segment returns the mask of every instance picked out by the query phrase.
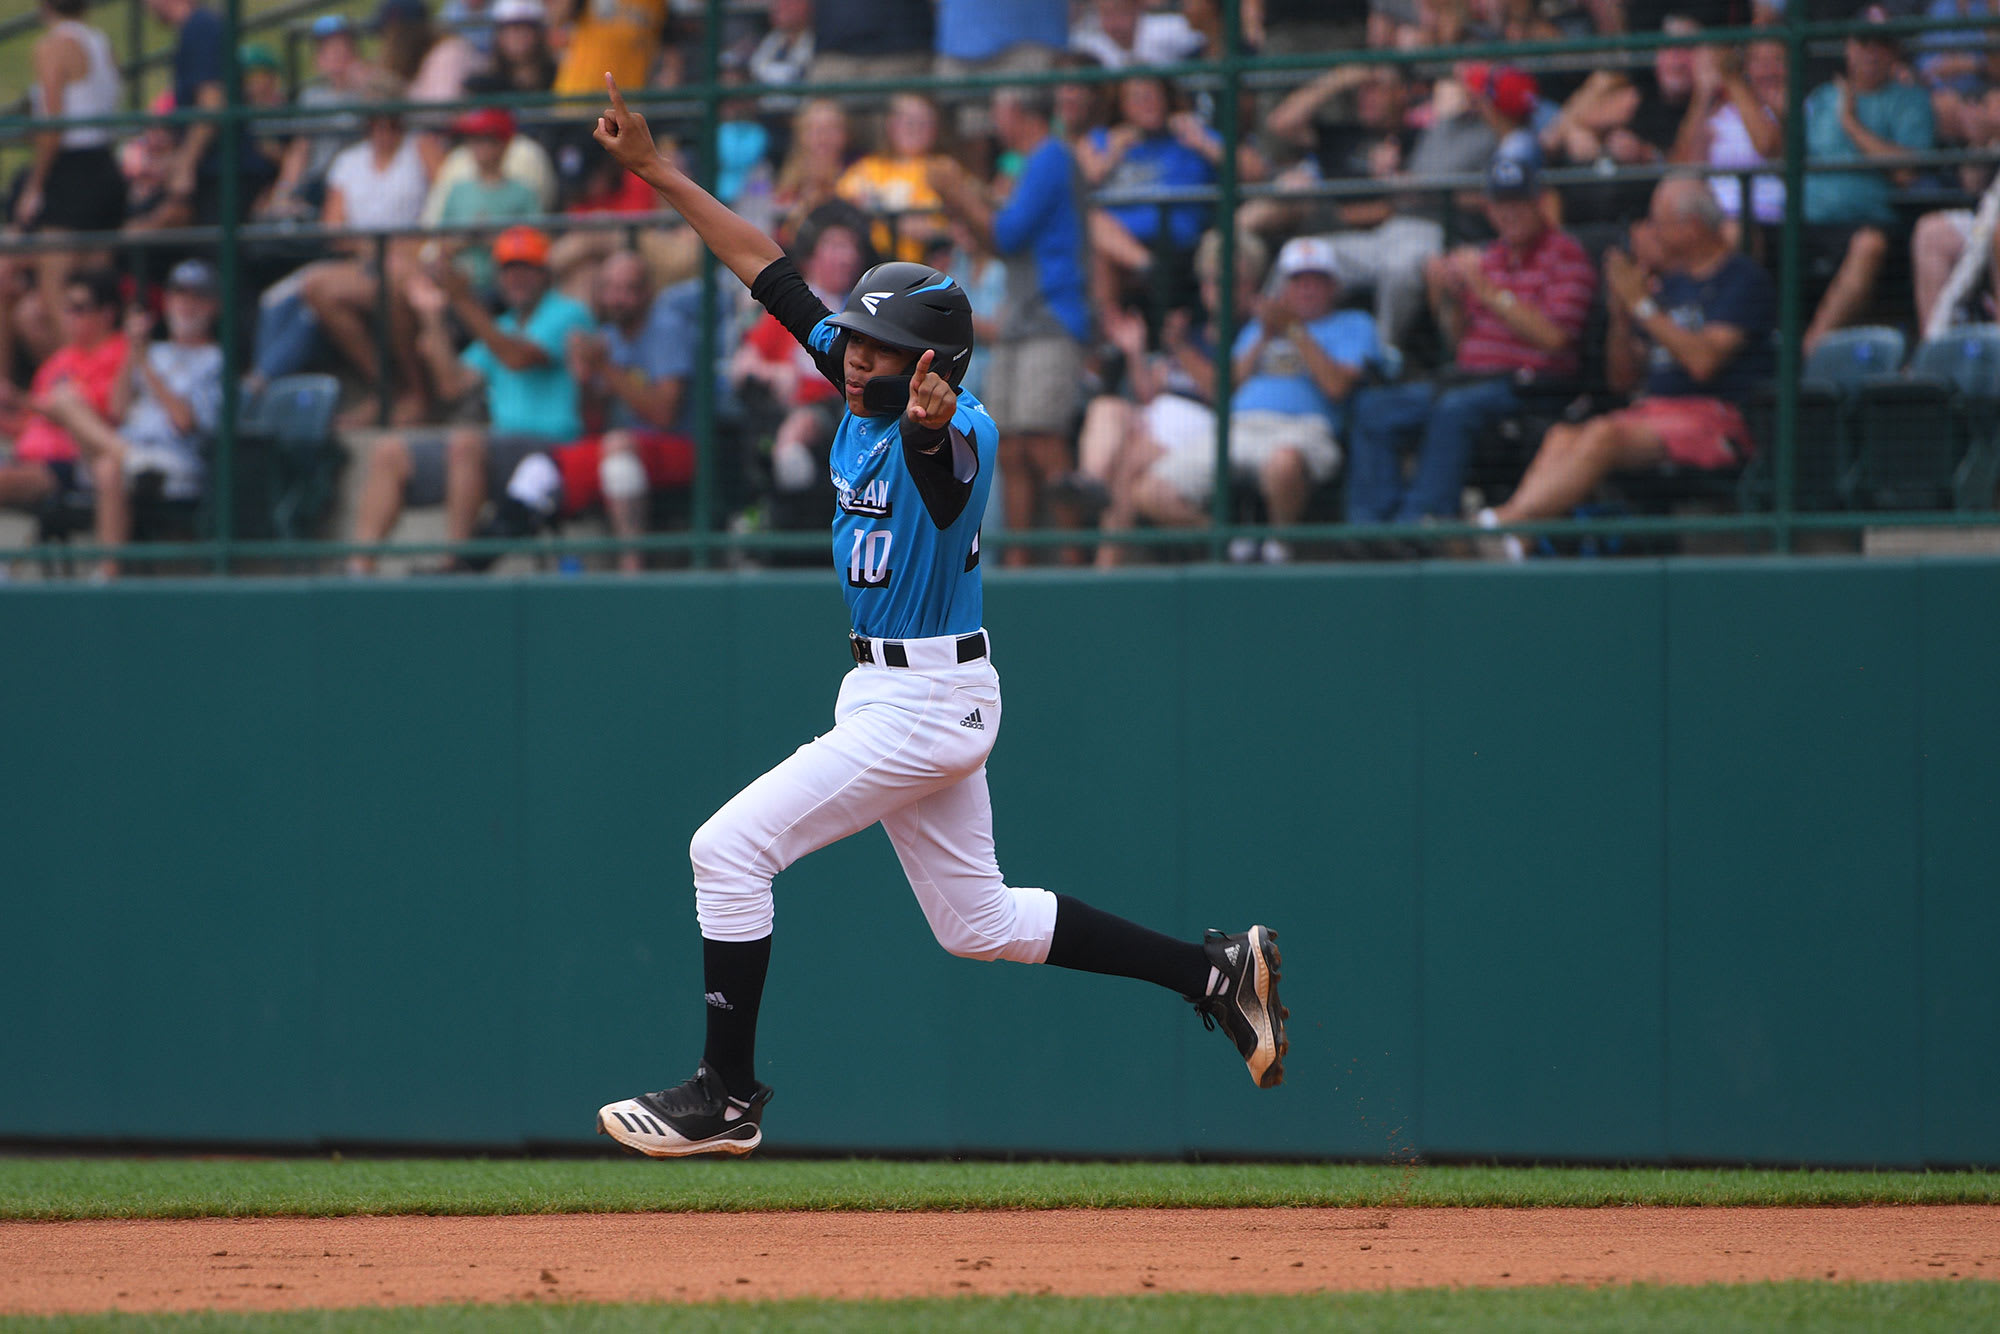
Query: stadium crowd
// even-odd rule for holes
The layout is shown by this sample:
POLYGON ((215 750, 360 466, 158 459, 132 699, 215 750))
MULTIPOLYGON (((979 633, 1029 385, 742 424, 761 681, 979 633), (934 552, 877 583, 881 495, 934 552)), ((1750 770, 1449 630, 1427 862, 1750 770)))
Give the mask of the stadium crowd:
MULTIPOLYGON (((1140 549, 1084 531, 1207 525, 1214 508, 1218 355, 1228 354, 1232 512, 1270 521, 1517 523, 1575 512, 1609 476, 1661 470, 1730 477, 1753 458, 1774 365, 1776 227, 1785 212, 1781 158, 1789 72, 1782 43, 1672 46, 1624 59, 1347 64, 1285 84, 1245 83, 1230 142, 1216 86, 1153 69, 1224 54, 1217 0, 771 0, 732 10, 720 40, 724 81, 754 85, 1114 69, 1122 78, 1017 84, 943 103, 913 91, 839 99, 768 92, 723 102, 713 156, 716 194, 785 243, 819 296, 834 307, 878 258, 917 258, 952 273, 971 291, 982 346, 966 381, 1001 429, 992 525, 1078 529, 1073 547, 1008 547, 1007 561, 1118 564, 1140 549), (1214 203, 1147 201, 1146 191, 1212 188, 1226 165, 1261 190, 1237 210, 1230 285, 1214 203), (1595 183, 1553 190, 1543 174, 1555 167, 1599 167, 1595 183), (1224 286, 1234 290, 1233 344, 1220 348, 1224 286)), ((532 533, 598 509, 621 537, 683 522, 696 462, 696 376, 715 375, 717 496, 738 530, 818 528, 831 508, 825 453, 840 407, 795 344, 732 283, 715 290, 714 366, 701 366, 703 302, 695 240, 589 142, 591 106, 402 113, 397 106, 539 91, 595 97, 608 70, 628 89, 670 90, 700 76, 701 8, 644 0, 383 0, 365 22, 329 12, 303 30, 310 77, 290 89, 277 50, 254 39, 238 49, 245 99, 272 113, 245 126, 230 191, 214 124, 153 124, 131 135, 80 122, 118 110, 125 91, 109 42, 78 0, 41 0, 30 100, 40 124, 4 201, 10 233, 136 232, 215 223, 232 197, 245 221, 393 230, 395 237, 245 244, 243 405, 301 371, 339 375, 361 480, 348 537, 388 541, 406 506, 444 505, 449 538, 532 533), (566 230, 553 219, 630 215, 630 227, 566 230)), ((198 497, 223 389, 213 249, 0 251, 0 507, 87 506, 103 543, 129 538, 137 505, 198 497)), ((1802 128, 1810 160, 1855 166, 1805 177, 1805 350, 1863 319, 1923 328, 1976 229, 1970 208, 1910 209, 1913 185, 1950 204, 1986 188, 1985 168, 1927 174, 1894 161, 1909 150, 2000 145, 2000 69, 1980 34, 1863 32, 1810 78, 1802 128)), ((1273 53, 1476 44, 1775 23, 1782 0, 1242 0, 1243 49, 1273 53)), ((144 0, 175 37, 161 110, 223 104, 223 24, 202 0, 144 0)), ((1862 20, 1985 13, 1978 0, 1933 0, 1928 8, 1869 6, 1862 20)), ((1277 538, 1233 548, 1235 559, 1286 561, 1292 549, 1277 538)), ((1481 549, 1519 560, 1523 541, 1496 532, 1481 549)), ((693 121, 656 120, 691 156, 693 121)))

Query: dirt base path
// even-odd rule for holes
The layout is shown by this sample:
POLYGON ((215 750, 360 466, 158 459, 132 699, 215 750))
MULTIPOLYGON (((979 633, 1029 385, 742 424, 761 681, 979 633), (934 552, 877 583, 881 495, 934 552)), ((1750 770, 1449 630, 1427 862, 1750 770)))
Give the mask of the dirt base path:
POLYGON ((535 1300, 600 1301, 893 1297, 1011 1293, 1136 1294, 1149 1291, 1274 1292, 1454 1285, 1846 1279, 2000 1278, 2000 1207, 1939 1206, 1826 1209, 1362 1209, 1152 1210, 875 1214, 853 1213, 687 1214, 0 1223, 0 1313, 78 1313, 108 1310, 265 1309, 535 1300))

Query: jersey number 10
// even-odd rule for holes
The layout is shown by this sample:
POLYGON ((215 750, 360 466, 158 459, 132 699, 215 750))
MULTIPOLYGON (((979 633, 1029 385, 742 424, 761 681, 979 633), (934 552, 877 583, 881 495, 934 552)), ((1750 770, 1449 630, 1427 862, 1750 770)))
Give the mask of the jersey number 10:
POLYGON ((853 534, 853 545, 850 557, 848 580, 850 586, 860 588, 879 588, 888 586, 892 573, 889 563, 893 532, 889 530, 857 530, 853 534))

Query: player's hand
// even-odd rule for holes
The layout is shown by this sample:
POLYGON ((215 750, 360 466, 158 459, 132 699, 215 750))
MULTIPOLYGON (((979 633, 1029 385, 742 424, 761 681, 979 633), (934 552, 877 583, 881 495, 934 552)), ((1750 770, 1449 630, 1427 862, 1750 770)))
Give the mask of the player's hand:
POLYGON ((931 429, 940 429, 948 425, 956 411, 957 393, 945 379, 930 369, 935 355, 934 350, 926 350, 919 359, 912 373, 910 394, 905 416, 931 429))
POLYGON ((604 77, 611 106, 598 118, 593 136, 620 164, 635 172, 658 160, 659 154, 646 119, 628 108, 613 77, 608 71, 604 77))

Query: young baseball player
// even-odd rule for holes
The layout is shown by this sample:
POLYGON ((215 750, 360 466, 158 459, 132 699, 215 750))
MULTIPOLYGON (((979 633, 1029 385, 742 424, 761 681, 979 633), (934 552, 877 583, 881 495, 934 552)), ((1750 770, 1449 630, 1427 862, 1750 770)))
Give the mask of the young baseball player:
POLYGON ((1211 930, 1201 944, 1175 940, 1045 889, 1009 887, 996 864, 985 764, 1002 720, 1001 693, 983 628, 978 526, 991 482, 997 430, 981 404, 957 388, 973 347, 971 307, 961 286, 941 272, 914 262, 882 263, 864 274, 839 314, 827 310, 774 240, 718 202, 657 152, 645 118, 629 110, 608 75, 610 102, 594 136, 617 160, 651 185, 807 350, 846 403, 829 458, 838 501, 832 527, 834 560, 852 616, 852 668, 840 689, 834 727, 746 787, 695 833, 691 849, 708 1010, 705 1052, 694 1076, 676 1087, 611 1103, 598 1112, 598 1128, 630 1148, 655 1157, 754 1151, 771 1090, 754 1077, 754 1035, 773 934, 772 877, 807 853, 881 822, 937 939, 950 953, 1140 978, 1181 994, 1233 1040, 1260 1088, 1279 1085, 1287 1046, 1274 933, 1261 925, 1235 936, 1211 930))

